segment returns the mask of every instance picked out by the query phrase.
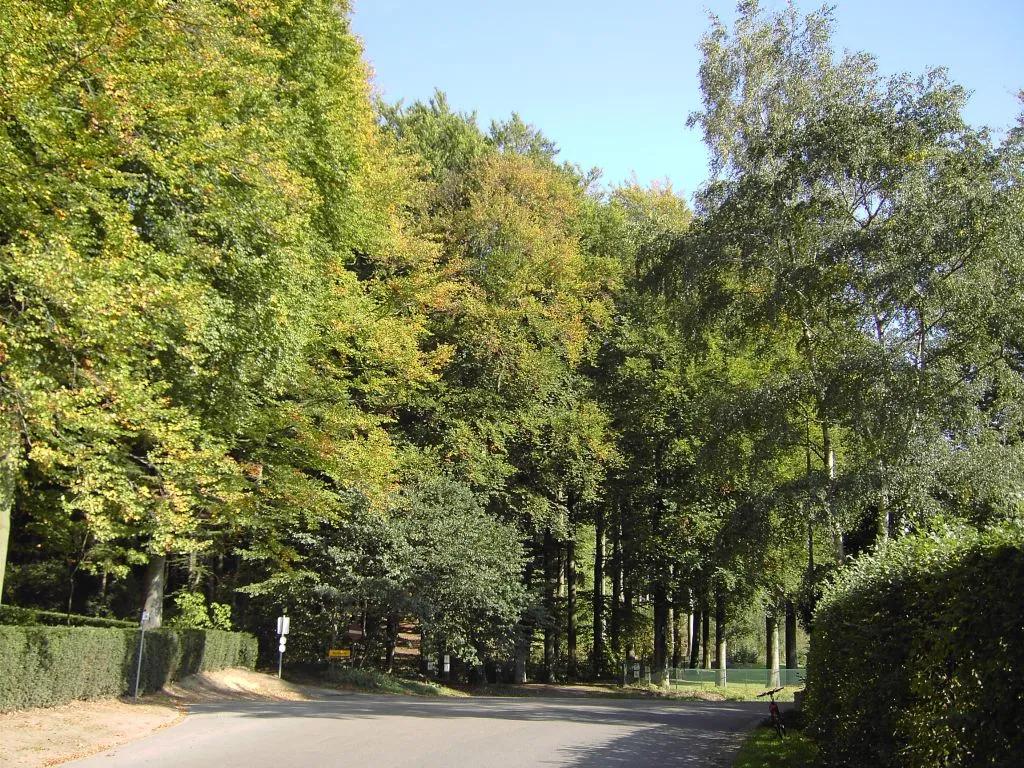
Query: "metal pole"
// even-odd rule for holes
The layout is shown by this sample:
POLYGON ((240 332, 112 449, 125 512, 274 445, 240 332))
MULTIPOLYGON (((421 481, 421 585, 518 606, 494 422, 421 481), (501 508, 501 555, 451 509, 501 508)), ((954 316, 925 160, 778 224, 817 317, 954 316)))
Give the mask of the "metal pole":
POLYGON ((133 699, 137 700, 138 696, 141 672, 142 659, 144 643, 145 624, 140 627, 140 638, 139 643, 136 675, 133 699))
POLYGON ((282 675, 283 652, 279 646, 279 655, 278 678, 281 679, 282 675))

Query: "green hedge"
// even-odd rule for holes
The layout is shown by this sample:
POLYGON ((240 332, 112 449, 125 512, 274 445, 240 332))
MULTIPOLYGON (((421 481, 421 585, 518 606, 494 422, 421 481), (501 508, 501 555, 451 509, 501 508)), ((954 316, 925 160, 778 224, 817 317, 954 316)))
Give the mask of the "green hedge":
POLYGON ((809 730, 820 744, 827 763, 834 766, 888 766, 915 767, 1019 765, 1024 748, 1024 530, 1016 523, 991 530, 902 539, 878 553, 853 561, 826 590, 817 610, 808 661, 807 712, 809 730))
MULTIPOLYGON (((134 689, 139 633, 133 630, 84 627, 0 626, 0 711, 40 706, 53 706, 75 700, 118 696, 131 693, 134 689)), ((195 673, 237 666, 253 668, 256 660, 256 640, 252 635, 214 630, 162 629, 146 631, 139 693, 156 691, 169 682, 195 673)))
POLYGON ((138 626, 138 622, 107 618, 87 616, 4 605, 0 605, 0 625, 36 625, 110 627, 133 628, 138 626))

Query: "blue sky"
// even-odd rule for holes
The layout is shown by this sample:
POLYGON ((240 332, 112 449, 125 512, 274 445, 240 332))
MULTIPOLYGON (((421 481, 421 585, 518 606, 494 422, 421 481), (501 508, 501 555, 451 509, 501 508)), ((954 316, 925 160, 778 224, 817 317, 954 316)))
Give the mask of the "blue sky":
MULTIPOLYGON (((495 3, 479 0, 354 0, 353 31, 363 39, 367 58, 375 72, 375 85, 388 101, 427 99, 436 87, 446 92, 455 109, 477 112, 482 127, 515 111, 557 143, 563 160, 605 169, 604 182, 614 185, 635 176, 643 184, 667 178, 676 190, 689 196, 707 177, 707 160, 698 131, 685 128, 686 115, 700 106, 697 41, 706 29, 709 10, 731 23, 735 2, 668 0, 556 0, 495 3)), ((1019 0, 857 0, 838 0, 835 9, 835 47, 874 53, 883 73, 920 73, 930 66, 947 66, 952 79, 973 92, 965 115, 970 122, 1003 130, 1013 124, 1021 109, 1015 94, 1024 87, 1024 8, 1019 0)), ((782 0, 762 0, 768 10, 784 8, 782 0)), ((796 5, 806 12, 821 5, 799 0, 796 5)))

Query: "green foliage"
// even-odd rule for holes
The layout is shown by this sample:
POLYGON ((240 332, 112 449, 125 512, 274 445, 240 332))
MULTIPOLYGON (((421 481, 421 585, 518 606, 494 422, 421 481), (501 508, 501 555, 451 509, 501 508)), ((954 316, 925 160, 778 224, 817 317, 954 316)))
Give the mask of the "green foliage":
POLYGON ((430 634, 444 639, 445 646, 469 664, 477 662, 480 654, 492 650, 509 651, 512 643, 514 628, 526 605, 526 595, 520 579, 524 561, 518 530, 488 516, 479 500, 468 487, 445 478, 438 478, 418 484, 408 495, 408 515, 401 523, 416 555, 410 565, 409 597, 415 614, 430 634))
POLYGON ((749 735, 743 744, 733 764, 734 768, 820 768, 823 764, 817 746, 799 730, 788 729, 785 738, 779 738, 773 728, 759 727, 749 735))
POLYGON ((184 628, 196 628, 203 629, 211 627, 211 622, 207 610, 205 597, 202 593, 181 591, 174 596, 174 601, 176 612, 173 618, 167 622, 168 626, 184 628))
POLYGON ((123 696, 129 689, 129 670, 137 641, 137 633, 132 631, 95 628, 22 627, 0 626, 0 662, 5 673, 0 677, 0 707, 3 711, 39 706, 54 706, 78 699, 123 696))
POLYGON ((819 604, 808 662, 807 712, 809 728, 832 766, 1000 766, 1013 764, 1024 748, 1020 692, 1024 689, 1024 646, 1019 642, 1024 573, 1024 529, 1017 523, 977 532, 963 529, 906 538, 856 560, 836 575, 819 604))
POLYGON ((231 607, 229 604, 214 602, 209 605, 211 628, 224 631, 232 631, 231 607))
POLYGON ((507 648, 526 599, 520 582, 522 547, 516 529, 485 514, 481 499, 468 486, 443 475, 412 483, 387 516, 357 506, 345 522, 313 533, 294 532, 291 539, 302 556, 302 566, 245 588, 248 593, 287 606, 294 617, 288 650, 291 658, 312 661, 323 660, 328 643, 337 641, 354 618, 367 617, 369 634, 363 640, 362 653, 374 661, 389 640, 380 634, 378 625, 384 620, 414 617, 429 636, 443 638, 449 651, 472 663, 479 653, 493 648, 507 648))
MULTIPOLYGON (((0 666, 5 672, 0 678, 0 711, 41 706, 53 706, 75 700, 121 696, 134 689, 139 631, 85 627, 0 626, 0 666)), ((140 692, 156 691, 169 682, 194 673, 238 666, 254 668, 256 656, 256 641, 252 636, 218 631, 182 630, 159 630, 146 633, 140 692)))
POLYGON ((382 693, 428 696, 442 695, 445 689, 432 683, 408 680, 372 669, 356 668, 335 664, 328 668, 325 678, 327 683, 349 689, 382 693))
POLYGON ((205 595, 199 592, 193 592, 181 591, 174 596, 175 614, 167 624, 172 627, 181 628, 214 629, 231 631, 231 605, 214 602, 207 607, 205 595))
MULTIPOLYGON (((516 113, 482 131, 474 113, 456 113, 440 90, 425 104, 377 106, 346 2, 331 0, 104 0, 85 4, 0 0, 0 565, 13 522, 11 594, 45 605, 94 605, 128 615, 142 565, 168 563, 180 633, 152 634, 151 686, 169 669, 236 654, 212 629, 232 626, 223 596, 241 590, 240 620, 262 627, 285 606, 293 617, 292 658, 320 659, 355 619, 366 627, 361 660, 375 663, 394 642, 399 620, 414 617, 427 633, 427 648, 451 650, 468 662, 528 650, 534 631, 544 629, 549 667, 561 634, 594 639, 594 654, 616 660, 664 640, 669 606, 707 608, 726 595, 731 619, 793 597, 804 571, 803 606, 815 603, 822 562, 948 518, 979 526, 1020 515, 1023 477, 1022 127, 999 148, 960 117, 966 94, 941 71, 882 79, 871 56, 833 54, 830 12, 764 14, 755 0, 743 0, 732 31, 715 19, 701 45, 703 109, 692 116, 710 146, 714 177, 698 194, 696 213, 671 188, 594 190, 595 175, 557 161, 557 146, 516 113), (598 586, 562 567, 597 551, 575 545, 589 525, 608 542, 602 586, 616 588, 615 648, 598 648, 602 616, 560 597, 559 581, 581 592, 598 586), (805 542, 814 546, 819 566, 804 569, 805 542)), ((67 616, 6 612, 10 621, 67 623, 67 616)), ((751 641, 734 644, 748 660, 758 656, 751 641)))
POLYGON ((38 610, 7 605, 1 605, 0 610, 0 624, 29 626, 33 625, 68 626, 83 626, 115 628, 132 628, 137 627, 137 623, 131 621, 107 618, 38 610))

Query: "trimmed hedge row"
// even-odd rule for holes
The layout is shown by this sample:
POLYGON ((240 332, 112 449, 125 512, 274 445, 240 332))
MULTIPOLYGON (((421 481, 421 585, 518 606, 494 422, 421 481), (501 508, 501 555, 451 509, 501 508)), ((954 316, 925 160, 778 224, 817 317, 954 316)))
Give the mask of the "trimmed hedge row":
POLYGON ((918 767, 1019 765, 1024 748, 1024 528, 1018 522, 982 532, 962 532, 940 536, 909 537, 851 563, 825 591, 816 613, 809 655, 806 703, 808 726, 830 766, 918 767))
POLYGON ((137 622, 117 619, 87 616, 4 605, 0 605, 0 625, 36 625, 134 628, 138 626, 137 622))
MULTIPOLYGON (((0 712, 22 708, 63 704, 74 700, 120 696, 134 691, 139 635, 137 630, 82 627, 0 626, 0 712)), ((251 668, 255 666, 257 649, 255 638, 247 634, 214 630, 160 629, 145 632, 140 692, 155 692, 171 681, 199 672, 237 666, 251 668)))

